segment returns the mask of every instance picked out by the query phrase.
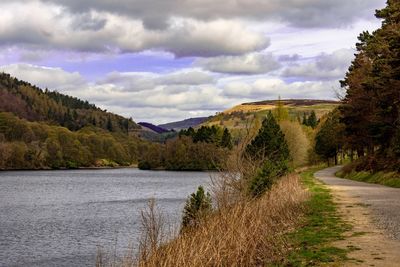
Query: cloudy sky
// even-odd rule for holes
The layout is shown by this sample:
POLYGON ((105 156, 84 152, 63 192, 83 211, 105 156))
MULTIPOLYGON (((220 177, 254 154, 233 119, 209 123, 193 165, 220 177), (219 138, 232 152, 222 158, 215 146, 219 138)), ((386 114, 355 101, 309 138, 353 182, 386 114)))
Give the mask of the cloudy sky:
POLYGON ((211 115, 233 105, 245 102, 279 98, 300 98, 333 99, 337 88, 352 59, 358 34, 364 30, 373 30, 380 26, 380 21, 373 16, 375 9, 384 7, 384 0, 170 0, 0 0, 0 70, 37 85, 88 100, 107 110, 141 121, 160 123, 191 117, 211 115))

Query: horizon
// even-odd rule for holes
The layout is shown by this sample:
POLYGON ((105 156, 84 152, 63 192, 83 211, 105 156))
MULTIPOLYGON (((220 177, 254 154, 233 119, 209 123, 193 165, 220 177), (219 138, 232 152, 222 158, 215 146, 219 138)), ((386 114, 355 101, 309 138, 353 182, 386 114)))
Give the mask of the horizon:
POLYGON ((113 4, 102 0, 94 1, 19 0, 13 1, 6 0, 1 3, 0 20, 3 26, 0 30, 1 49, 0 70, 45 89, 53 90, 85 100, 111 112, 157 125, 189 118, 209 116, 238 104, 279 98, 335 99, 335 91, 340 90, 339 80, 343 78, 354 56, 357 37, 362 31, 372 31, 380 27, 381 22, 373 16, 375 10, 385 7, 385 0, 359 1, 291 1, 284 3, 274 0, 263 3, 256 1, 229 1, 223 5, 210 2, 207 9, 196 1, 183 3, 174 0, 164 1, 119 1, 113 4), (155 11, 155 6, 164 12, 155 11))

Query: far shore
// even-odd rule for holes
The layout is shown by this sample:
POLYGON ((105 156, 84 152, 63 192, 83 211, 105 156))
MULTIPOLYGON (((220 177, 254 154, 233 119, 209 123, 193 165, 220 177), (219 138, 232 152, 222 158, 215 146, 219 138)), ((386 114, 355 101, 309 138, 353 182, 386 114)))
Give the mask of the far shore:
POLYGON ((113 169, 138 169, 137 165, 133 165, 129 166, 117 166, 113 167, 109 166, 102 166, 98 167, 94 166, 90 167, 68 168, 47 168, 29 169, 0 169, 0 172, 9 171, 56 171, 74 170, 94 170, 113 169))
POLYGON ((157 172, 161 171, 172 172, 218 172, 218 170, 178 170, 156 169, 141 169, 136 165, 132 165, 128 166, 114 166, 116 167, 107 166, 95 167, 97 166, 90 167, 68 168, 52 168, 30 169, 0 169, 0 173, 2 172, 23 171, 62 171, 87 170, 98 170, 119 169, 137 169, 143 171, 153 171, 157 172))

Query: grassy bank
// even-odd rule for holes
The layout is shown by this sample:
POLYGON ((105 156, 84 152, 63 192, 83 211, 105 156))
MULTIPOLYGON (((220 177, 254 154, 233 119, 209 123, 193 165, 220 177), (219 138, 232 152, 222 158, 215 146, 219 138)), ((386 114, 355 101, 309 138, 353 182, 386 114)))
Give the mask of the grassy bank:
MULTIPOLYGON (((172 240, 165 239, 163 221, 154 209, 144 215, 144 230, 138 254, 127 255, 117 266, 240 266, 270 266, 276 262, 282 262, 284 257, 289 253, 286 234, 296 228, 304 212, 304 204, 308 198, 308 194, 302 186, 298 175, 289 175, 281 179, 270 191, 259 198, 250 200, 246 199, 237 201, 231 206, 221 207, 199 224, 199 226, 176 235, 172 240)), ((96 266, 116 266, 99 254, 96 266)))
POLYGON ((310 198, 306 204, 307 210, 302 222, 302 226, 296 231, 289 234, 289 238, 292 251, 283 265, 288 266, 303 266, 340 265, 348 259, 346 255, 349 250, 339 248, 332 246, 332 242, 344 239, 342 235, 352 227, 343 221, 338 212, 330 191, 327 187, 316 181, 313 175, 318 169, 312 169, 301 173, 301 181, 307 187, 311 194, 310 198))
POLYGON ((358 172, 354 171, 352 171, 348 173, 342 172, 344 171, 340 171, 336 173, 336 176, 357 181, 365 182, 370 183, 379 184, 391 187, 400 188, 400 174, 395 172, 379 172, 373 173, 365 171, 358 172))

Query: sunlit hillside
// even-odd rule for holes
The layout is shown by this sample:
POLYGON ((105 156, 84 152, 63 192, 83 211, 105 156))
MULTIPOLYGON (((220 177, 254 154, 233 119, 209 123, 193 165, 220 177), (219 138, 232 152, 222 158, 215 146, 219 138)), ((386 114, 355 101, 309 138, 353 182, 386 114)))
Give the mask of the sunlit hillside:
MULTIPOLYGON (((275 108, 278 100, 268 100, 249 103, 244 103, 228 109, 212 117, 202 125, 217 125, 231 129, 243 129, 256 120, 264 118, 267 113, 275 108)), ((301 121, 305 113, 308 116, 312 111, 316 112, 317 118, 319 118, 328 113, 340 104, 338 101, 326 100, 291 99, 290 99, 286 100, 282 100, 282 104, 288 109, 290 118, 292 120, 297 120, 301 121)))

